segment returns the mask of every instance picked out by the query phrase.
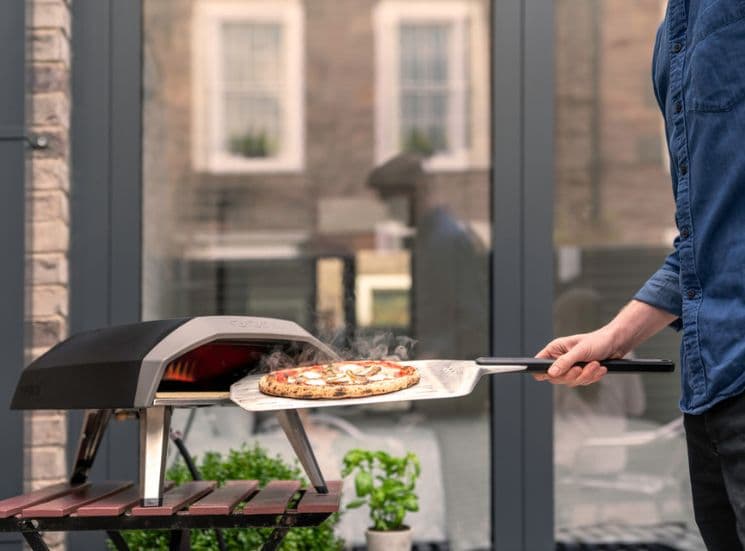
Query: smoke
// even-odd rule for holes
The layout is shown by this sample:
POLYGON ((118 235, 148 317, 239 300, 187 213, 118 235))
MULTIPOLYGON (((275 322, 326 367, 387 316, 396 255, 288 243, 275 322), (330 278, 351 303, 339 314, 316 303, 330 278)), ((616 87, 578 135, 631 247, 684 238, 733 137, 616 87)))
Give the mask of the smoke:
MULTIPOLYGON (((339 357, 344 360, 379 360, 402 361, 412 359, 417 341, 406 336, 396 336, 389 332, 379 332, 371 336, 355 338, 349 347, 343 348, 335 347, 339 357)), ((309 365, 326 362, 330 359, 321 351, 311 346, 304 346, 298 350, 289 350, 278 347, 268 354, 262 355, 259 372, 268 372, 295 367, 299 365, 309 365)))
POLYGON ((343 358, 352 360, 356 359, 371 360, 390 360, 394 361, 411 359, 414 354, 414 350, 417 341, 408 337, 402 336, 396 336, 389 332, 381 332, 369 337, 359 337, 354 340, 351 347, 340 354, 343 358))
POLYGON ((260 372, 269 372, 287 368, 293 367, 297 364, 296 360, 281 350, 276 350, 262 357, 261 361, 260 372))
POLYGON ((286 351, 286 349, 277 348, 270 353, 261 358, 260 372, 269 372, 287 368, 291 368, 300 365, 306 365, 319 363, 328 360, 327 355, 311 346, 303 346, 298 350, 294 350, 286 351))

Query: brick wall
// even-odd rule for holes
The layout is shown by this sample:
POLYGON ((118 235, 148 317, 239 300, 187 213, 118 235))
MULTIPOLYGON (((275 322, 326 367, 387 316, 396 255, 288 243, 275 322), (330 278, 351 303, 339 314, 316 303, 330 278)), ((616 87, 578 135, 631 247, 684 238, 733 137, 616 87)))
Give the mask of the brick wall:
POLYGON ((661 116, 653 95, 650 66, 656 29, 662 17, 663 0, 557 0, 556 5, 556 94, 555 237, 558 244, 601 245, 671 245, 666 235, 672 227, 674 206, 666 164, 661 116))
MULTIPOLYGON (((67 335, 68 319, 69 186, 70 182, 69 137, 71 96, 70 89, 70 0, 27 0, 28 50, 28 112, 29 132, 46 135, 49 139, 48 149, 34 151, 31 157, 29 185, 27 192, 27 318, 29 326, 27 333, 27 361, 33 360, 67 335)), ((25 481, 27 488, 34 488, 66 479, 66 418, 63 412, 41 411, 28 413, 25 418, 25 481)), ((56 550, 63 547, 64 537, 60 536, 46 539, 56 550)))

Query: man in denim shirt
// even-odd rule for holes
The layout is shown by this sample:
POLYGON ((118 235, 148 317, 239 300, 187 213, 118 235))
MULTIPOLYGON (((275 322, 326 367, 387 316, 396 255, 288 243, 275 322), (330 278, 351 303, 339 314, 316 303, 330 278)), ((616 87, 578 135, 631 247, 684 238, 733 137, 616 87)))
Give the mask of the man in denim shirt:
POLYGON ((607 371, 596 360, 622 356, 669 324, 681 331, 682 394, 680 406, 684 414, 696 521, 709 550, 738 550, 745 546, 745 0, 669 0, 666 16, 658 32, 653 59, 653 80, 656 97, 665 119, 678 231, 673 252, 630 302, 609 324, 591 333, 560 338, 550 343, 538 356, 557 358, 548 375, 536 378, 559 384, 588 385, 600 379, 607 371), (580 361, 592 361, 583 369, 574 364, 580 361))

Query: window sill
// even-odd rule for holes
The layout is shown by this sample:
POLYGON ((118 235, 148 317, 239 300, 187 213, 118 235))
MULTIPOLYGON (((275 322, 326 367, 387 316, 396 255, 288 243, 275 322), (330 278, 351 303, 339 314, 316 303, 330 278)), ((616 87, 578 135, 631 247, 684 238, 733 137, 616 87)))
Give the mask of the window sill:
POLYGON ((304 169, 304 165, 301 159, 282 158, 260 159, 242 159, 242 158, 220 155, 210 159, 206 162, 195 167, 199 171, 214 174, 239 174, 262 173, 301 173, 304 169))

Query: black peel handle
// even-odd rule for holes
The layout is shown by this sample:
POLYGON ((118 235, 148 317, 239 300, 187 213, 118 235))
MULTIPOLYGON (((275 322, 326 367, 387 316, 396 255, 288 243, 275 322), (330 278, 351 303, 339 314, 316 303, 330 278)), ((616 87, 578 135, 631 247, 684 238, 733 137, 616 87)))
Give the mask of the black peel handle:
MULTIPOLYGON (((607 368, 609 372, 626 373, 662 373, 674 371, 675 365, 673 361, 660 359, 637 359, 633 360, 621 359, 607 359, 599 362, 607 368)), ((552 364, 554 360, 550 359, 532 358, 509 358, 481 357, 476 360, 476 364, 487 366, 515 365, 526 366, 526 372, 541 372, 545 373, 552 364)), ((583 367, 589 362, 579 362, 575 364, 583 367)))

